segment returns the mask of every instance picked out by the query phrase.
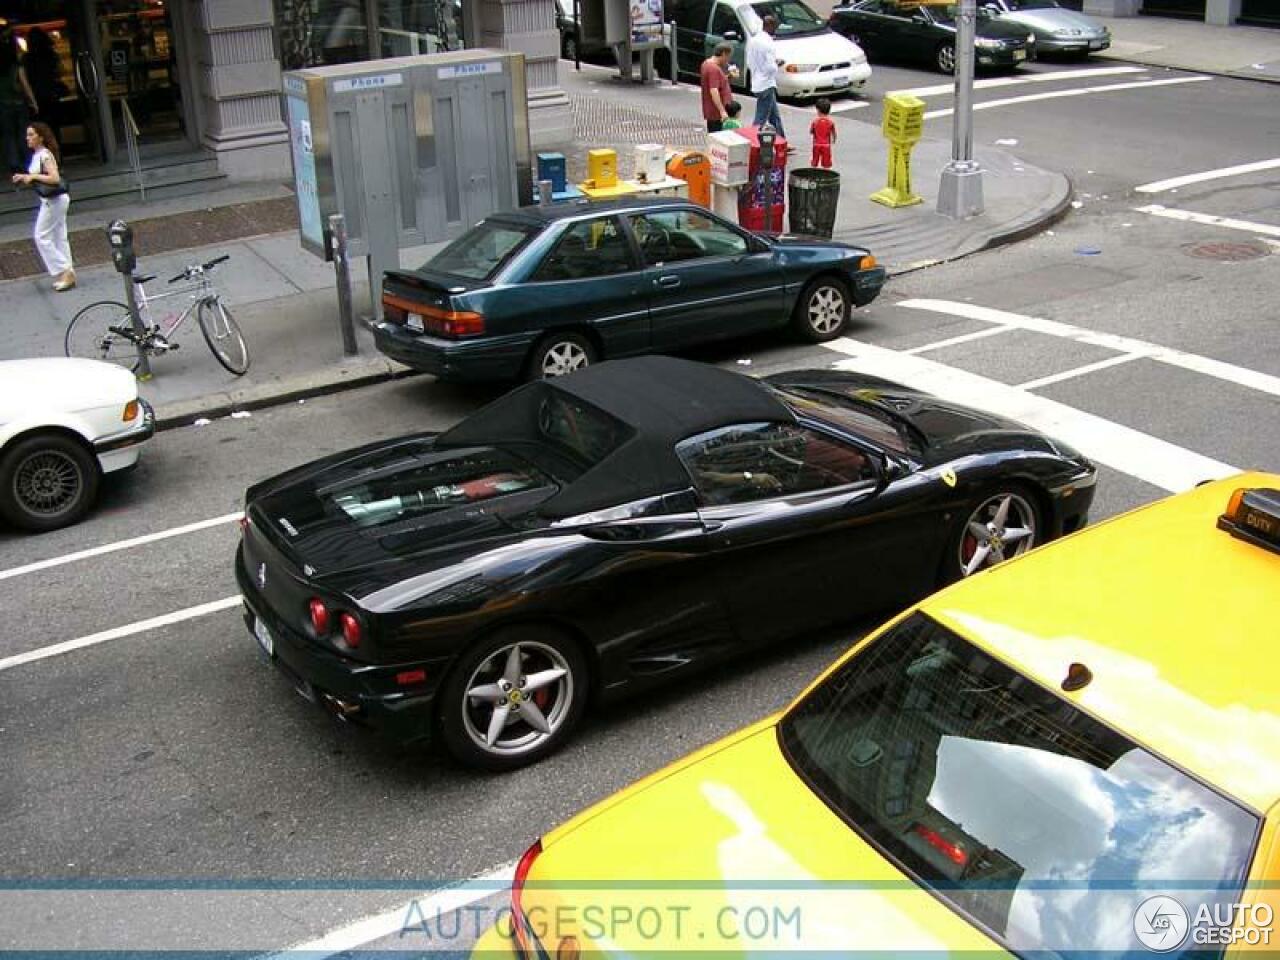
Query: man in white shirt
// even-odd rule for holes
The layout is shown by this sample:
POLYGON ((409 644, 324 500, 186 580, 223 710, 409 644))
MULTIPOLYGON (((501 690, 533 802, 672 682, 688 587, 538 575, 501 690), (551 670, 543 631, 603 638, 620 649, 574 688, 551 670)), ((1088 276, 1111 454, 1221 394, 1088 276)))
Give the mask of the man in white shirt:
POLYGON ((781 62, 776 56, 774 38, 778 25, 777 18, 770 14, 762 19, 762 29, 748 40, 746 50, 746 60, 752 94, 756 99, 754 123, 757 127, 767 122, 771 123, 780 136, 785 136, 777 100, 777 73, 781 62))

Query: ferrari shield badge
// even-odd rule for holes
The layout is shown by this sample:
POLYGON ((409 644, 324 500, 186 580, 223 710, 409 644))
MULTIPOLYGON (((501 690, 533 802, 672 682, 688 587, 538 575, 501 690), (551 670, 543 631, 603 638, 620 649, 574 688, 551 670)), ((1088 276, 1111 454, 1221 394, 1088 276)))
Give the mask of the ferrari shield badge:
POLYGON ((954 488, 957 483, 957 478, 953 469, 947 468, 941 473, 941 478, 948 487, 954 488))

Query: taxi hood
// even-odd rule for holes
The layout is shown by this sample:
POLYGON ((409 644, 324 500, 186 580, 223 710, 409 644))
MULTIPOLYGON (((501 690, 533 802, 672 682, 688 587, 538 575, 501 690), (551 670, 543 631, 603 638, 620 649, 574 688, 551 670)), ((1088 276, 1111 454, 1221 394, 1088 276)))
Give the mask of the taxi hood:
POLYGON ((778 950, 847 951, 853 943, 861 950, 900 954, 910 951, 993 950, 992 942, 914 883, 842 821, 793 771, 779 746, 775 717, 745 730, 637 783, 547 835, 521 892, 521 907, 534 933, 553 957, 563 936, 577 937, 589 955, 621 956, 640 948, 647 955, 685 955, 718 948, 769 956, 778 950), (642 915, 668 918, 656 926, 639 923, 642 915))

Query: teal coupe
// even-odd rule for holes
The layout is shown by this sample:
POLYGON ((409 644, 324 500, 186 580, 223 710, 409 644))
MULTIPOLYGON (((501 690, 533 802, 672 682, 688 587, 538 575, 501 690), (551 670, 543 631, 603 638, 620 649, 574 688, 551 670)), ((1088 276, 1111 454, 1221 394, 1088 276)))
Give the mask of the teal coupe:
POLYGON ((678 351, 697 344, 788 326, 809 343, 834 339, 846 329, 852 309, 875 300, 887 276, 868 250, 829 239, 752 233, 684 199, 631 199, 589 203, 561 203, 494 214, 458 238, 418 269, 386 272, 383 287, 384 319, 372 326, 378 350, 396 361, 447 380, 530 380, 563 375, 605 358, 678 351))

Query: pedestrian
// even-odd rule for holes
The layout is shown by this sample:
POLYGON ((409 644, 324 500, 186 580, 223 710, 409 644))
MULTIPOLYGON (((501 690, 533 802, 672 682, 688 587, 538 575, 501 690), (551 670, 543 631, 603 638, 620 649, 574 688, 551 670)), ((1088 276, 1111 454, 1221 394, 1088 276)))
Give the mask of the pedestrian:
POLYGON ((712 56, 703 61, 700 70, 700 79, 702 111, 709 132, 716 132, 722 129, 722 122, 727 116, 727 106, 734 101, 727 72, 733 49, 729 43, 721 42, 715 47, 712 56))
POLYGON ((812 139, 811 167, 832 168, 832 148, 837 138, 836 125, 830 117, 831 103, 827 98, 819 98, 815 105, 818 115, 811 124, 810 131, 812 139))
POLYGON ((758 128, 767 122, 772 124, 779 136, 786 137, 777 101, 777 72, 782 63, 777 57, 773 38, 778 26, 777 18, 770 13, 762 19, 762 29, 752 36, 747 43, 746 58, 752 94, 756 99, 754 123, 758 128))
POLYGON ((26 157, 23 148, 23 135, 29 116, 29 111, 37 109, 36 101, 19 58, 16 42, 10 31, 5 31, 0 37, 0 149, 3 153, 3 162, 7 164, 10 173, 20 172, 26 167, 26 157))
POLYGON ((33 238, 48 273, 54 278, 53 289, 60 292, 72 289, 76 283, 68 237, 66 221, 70 198, 60 170, 60 156, 58 144, 48 125, 42 122, 34 122, 27 127, 26 142, 32 154, 28 173, 13 174, 12 179, 15 184, 32 186, 40 197, 40 205, 35 222, 33 238))
POLYGON ((741 111, 741 103, 735 100, 726 105, 727 118, 722 122, 721 130, 732 130, 740 128, 742 124, 739 118, 741 111))
POLYGON ((62 97, 67 91, 60 77, 61 65, 49 34, 39 27, 33 27, 26 33, 27 52, 22 64, 36 103, 36 118, 50 127, 56 139, 61 140, 59 111, 62 97))

